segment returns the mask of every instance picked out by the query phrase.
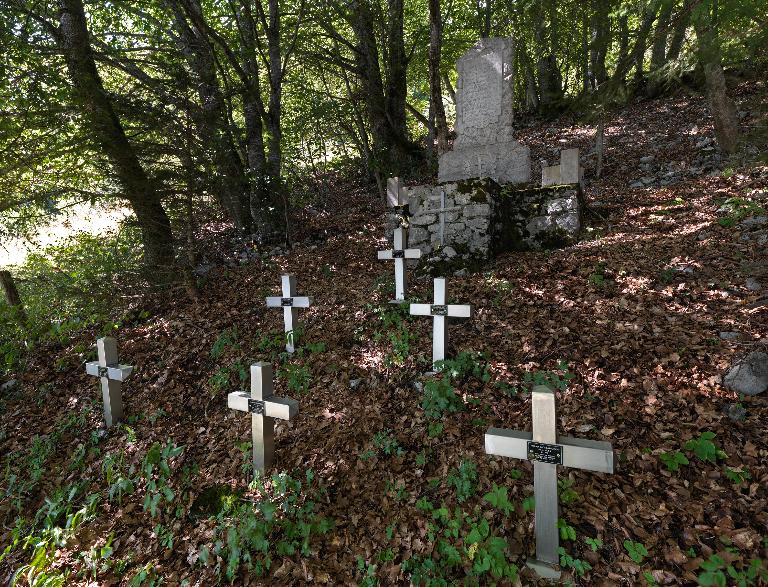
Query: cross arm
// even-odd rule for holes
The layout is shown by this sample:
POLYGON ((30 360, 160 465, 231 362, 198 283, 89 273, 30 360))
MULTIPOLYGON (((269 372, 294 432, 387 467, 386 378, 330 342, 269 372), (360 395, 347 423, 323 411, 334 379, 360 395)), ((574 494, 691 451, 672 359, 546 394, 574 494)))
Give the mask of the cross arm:
MULTIPOLYGON (((400 258, 411 259, 416 259, 421 257, 421 249, 404 249, 402 250, 397 250, 402 254, 400 258)), ((395 251, 391 250, 387 250, 383 251, 377 251, 378 260, 391 260, 395 258, 395 251)))
POLYGON ((411 315, 428 316, 432 315, 431 312, 431 304, 415 303, 411 303, 409 310, 411 315))
MULTIPOLYGON (((613 472, 613 455, 612 446, 609 442, 587 440, 564 436, 557 436, 557 444, 563 447, 562 458, 563 466, 593 471, 611 473, 613 472)), ((494 455, 526 460, 528 458, 527 451, 528 442, 532 440, 532 436, 530 432, 491 428, 485 433, 485 447, 486 453, 494 455)))
MULTIPOLYGON (((298 402, 290 398, 285 398, 271 397, 262 401, 263 407, 263 415, 268 417, 286 420, 292 420, 298 413, 299 409, 298 402)), ((242 391, 228 393, 227 404, 230 409, 246 412, 250 412, 249 405, 249 400, 252 400, 250 393, 242 391)))
POLYGON ((473 309, 471 305, 447 305, 447 316, 451 317, 470 318, 472 315, 472 311, 473 309))
POLYGON ((106 367, 102 367, 97 361, 86 363, 86 373, 93 376, 106 376, 109 380, 124 381, 129 377, 133 370, 134 366, 122 365, 120 364, 106 367), (103 368, 107 371, 102 371, 103 368))
POLYGON ((289 307, 306 308, 310 307, 312 301, 312 297, 294 297, 290 298, 276 297, 267 297, 266 302, 268 307, 289 307), (291 299, 292 302, 291 306, 283 306, 283 299, 291 299))

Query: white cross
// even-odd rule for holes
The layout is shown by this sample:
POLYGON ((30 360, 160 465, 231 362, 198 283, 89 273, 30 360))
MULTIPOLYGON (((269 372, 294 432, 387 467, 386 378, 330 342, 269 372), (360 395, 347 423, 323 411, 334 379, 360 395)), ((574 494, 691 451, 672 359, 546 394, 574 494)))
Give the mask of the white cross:
POLYGON ((434 278, 434 304, 410 304, 410 315, 433 316, 433 365, 437 362, 445 359, 445 351, 447 343, 447 325, 446 321, 447 317, 468 318, 472 316, 472 307, 468 305, 446 305, 446 278, 434 278))
POLYGON ((394 302, 398 303, 405 300, 406 281, 405 264, 405 259, 415 259, 420 257, 421 253, 420 249, 407 249, 407 232, 405 228, 399 227, 394 230, 394 250, 378 251, 378 260, 395 260, 395 289, 396 293, 394 302))
POLYGON ((445 246, 445 213, 455 211, 463 210, 463 206, 455 206, 446 208, 445 203, 445 190, 441 190, 440 201, 440 207, 436 209, 431 209, 430 211, 434 212, 438 215, 440 222, 439 227, 440 245, 441 247, 445 246))
POLYGON ((132 366, 118 364, 117 342, 114 338, 104 337, 97 340, 98 361, 86 363, 86 373, 100 378, 102 392, 104 415, 106 426, 110 427, 121 420, 123 416, 123 409, 121 393, 122 382, 128 378, 133 370, 132 366))
POLYGON ((290 421, 298 414, 299 407, 295 400, 288 398, 281 398, 273 396, 273 387, 272 364, 263 362, 251 364, 250 372, 251 378, 251 389, 250 394, 242 391, 228 393, 228 408, 251 413, 252 417, 252 430, 253 462, 254 472, 258 471, 262 472, 274 463, 274 418, 290 421))
POLYGON ((294 332, 295 326, 298 321, 298 312, 297 308, 306 308, 310 306, 312 302, 311 297, 296 297, 296 280, 295 276, 286 274, 282 276, 282 297, 266 297, 267 307, 282 307, 284 311, 284 330, 286 334, 286 351, 290 353, 294 353, 294 332))
POLYGON ((613 455, 611 443, 594 441, 556 435, 555 395, 547 386, 536 386, 532 392, 532 432, 490 428, 485 435, 485 452, 489 454, 533 461, 534 477, 536 560, 527 562, 540 576, 557 580, 560 574, 556 567, 559 561, 558 550, 559 545, 557 475, 557 465, 593 471, 613 473, 613 455))

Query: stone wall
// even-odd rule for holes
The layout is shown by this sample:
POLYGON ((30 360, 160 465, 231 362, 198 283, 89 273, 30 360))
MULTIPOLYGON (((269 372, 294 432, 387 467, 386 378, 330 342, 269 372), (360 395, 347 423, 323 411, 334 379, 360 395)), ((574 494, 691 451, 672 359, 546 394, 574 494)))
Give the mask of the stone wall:
MULTIPOLYGON (((447 258, 486 259, 493 254, 509 250, 526 250, 566 246, 576 241, 581 228, 581 196, 578 186, 571 185, 517 190, 514 186, 501 186, 491 179, 461 181, 434 185, 418 185, 404 188, 410 222, 408 244, 409 248, 419 248, 426 257, 438 253, 447 258), (440 252, 441 214, 445 217, 443 225, 445 247, 440 252)), ((390 232, 397 221, 397 214, 391 214, 389 225, 390 232)))

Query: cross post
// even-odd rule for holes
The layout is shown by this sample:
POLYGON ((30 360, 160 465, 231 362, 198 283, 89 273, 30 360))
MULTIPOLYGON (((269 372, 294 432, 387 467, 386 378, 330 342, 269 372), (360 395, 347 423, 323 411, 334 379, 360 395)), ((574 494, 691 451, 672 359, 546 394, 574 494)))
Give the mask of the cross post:
POLYGON ((104 337, 97 340, 98 360, 86 363, 86 374, 99 377, 101 385, 105 423, 108 428, 121 420, 123 416, 123 406, 121 394, 122 382, 128 378, 133 370, 133 366, 118 364, 117 341, 111 337, 104 337))
POLYGON ((485 452, 489 454, 533 461, 534 479, 536 560, 528 561, 529 566, 543 578, 558 579, 560 575, 558 550, 559 546, 557 478, 557 465, 593 471, 613 473, 613 457, 612 446, 609 442, 594 441, 556 435, 555 395, 547 386, 535 386, 532 392, 532 432, 490 428, 485 435, 485 452))
POLYGON ((420 249, 407 249, 407 231, 404 227, 399 227, 394 230, 394 250, 378 251, 378 260, 395 260, 395 299, 392 303, 402 303, 405 299, 406 284, 405 259, 416 259, 420 257, 421 253, 420 249))
POLYGON ((433 365, 439 361, 444 360, 447 343, 447 318, 451 317, 462 318, 469 318, 472 314, 472 305, 446 305, 446 278, 434 278, 434 304, 410 304, 410 315, 433 316, 433 365))
POLYGON ((284 315, 284 330, 286 334, 286 350, 289 354, 294 352, 295 335, 294 331, 298 321, 298 308, 308 308, 311 304, 313 300, 309 297, 296 297, 296 278, 292 275, 286 274, 282 276, 282 297, 266 297, 267 307, 282 307, 284 315))
POLYGON ((253 463, 254 472, 258 471, 262 472, 274 463, 274 418, 291 421, 298 413, 298 403, 290 398, 280 398, 274 396, 272 367, 271 363, 261 362, 251 365, 250 371, 251 379, 251 389, 250 394, 242 391, 228 393, 228 408, 251 413, 252 417, 252 429, 253 463))

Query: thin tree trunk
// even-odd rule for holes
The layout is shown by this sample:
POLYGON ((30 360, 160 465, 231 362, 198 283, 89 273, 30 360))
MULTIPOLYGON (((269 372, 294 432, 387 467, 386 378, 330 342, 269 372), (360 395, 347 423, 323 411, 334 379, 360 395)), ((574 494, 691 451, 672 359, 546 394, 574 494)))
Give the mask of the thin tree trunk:
POLYGON ((719 35, 716 26, 716 18, 707 7, 700 7, 693 19, 698 42, 697 57, 704 71, 711 113, 713 118, 716 138, 719 145, 724 152, 729 154, 735 152, 739 138, 738 122, 734 103, 727 93, 727 86, 721 62, 721 52, 719 35))
POLYGON ((7 303, 13 310, 14 317, 21 327, 26 328, 27 324, 27 316, 12 274, 6 270, 0 270, 0 286, 4 292, 7 303))
POLYGON ((448 129, 443 101, 440 78, 440 72, 442 37, 442 22, 440 0, 429 0, 430 34, 429 57, 428 63, 429 67, 430 101, 431 112, 434 118, 434 127, 437 143, 437 152, 439 156, 448 150, 448 129))
POLYGON ((60 0, 59 28, 57 40, 64 55, 78 105, 88 122, 96 140, 106 154, 123 189, 123 195, 129 202, 136 216, 142 235, 145 265, 156 270, 150 274, 158 281, 166 281, 174 265, 174 254, 173 239, 170 222, 162 205, 158 191, 148 177, 127 137, 104 88, 96 67, 89 40, 86 20, 82 0, 60 0))
POLYGON ((675 61, 679 58, 682 47, 685 41, 686 33, 690 23, 691 17, 691 2, 688 0, 683 5, 673 20, 673 31, 666 57, 668 62, 675 61))
POLYGON ((664 69, 667 59, 667 43, 669 35, 670 21, 673 8, 673 4, 671 0, 666 0, 661 9, 654 32, 651 52, 650 71, 649 69, 650 80, 646 92, 649 97, 654 97, 660 94, 664 90, 667 75, 664 69))

